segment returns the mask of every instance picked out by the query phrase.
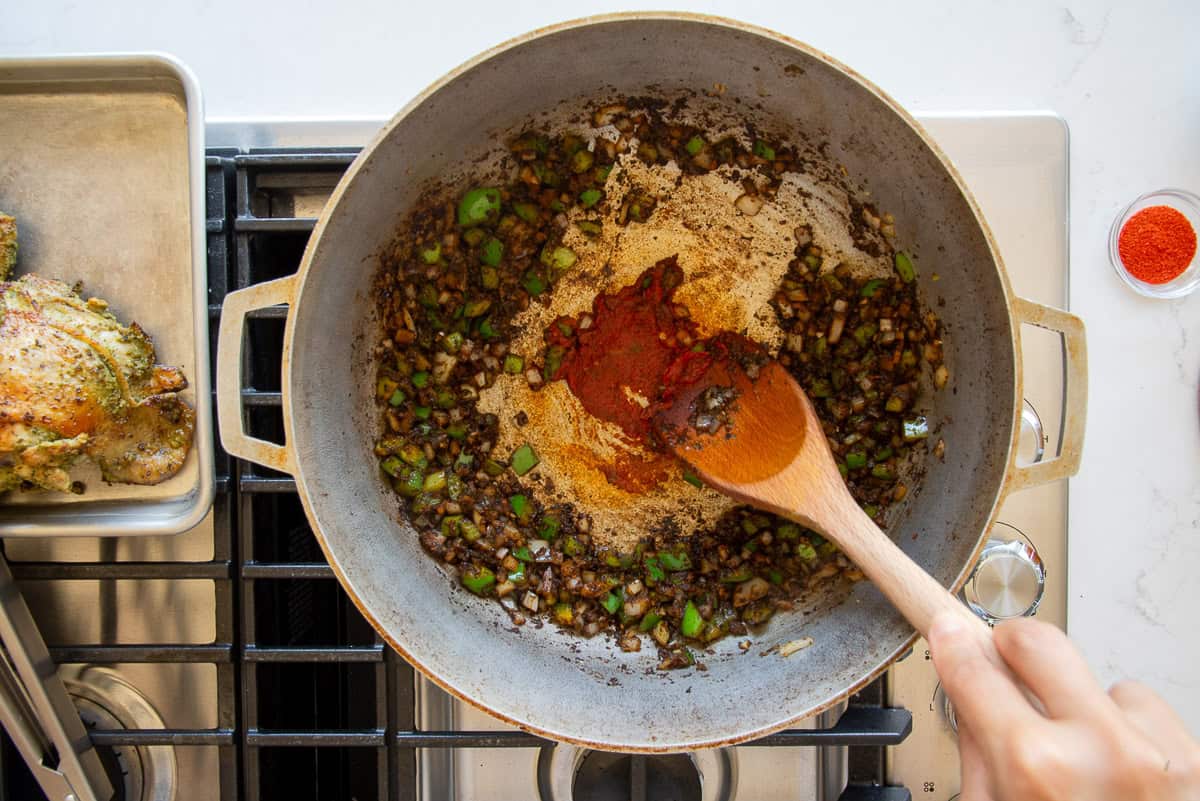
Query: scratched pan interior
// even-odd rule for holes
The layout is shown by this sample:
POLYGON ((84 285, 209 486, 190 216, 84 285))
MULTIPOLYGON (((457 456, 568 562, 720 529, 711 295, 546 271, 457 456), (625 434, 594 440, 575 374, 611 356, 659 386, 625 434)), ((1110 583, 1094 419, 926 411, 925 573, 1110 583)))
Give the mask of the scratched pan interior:
POLYGON ((945 326, 951 386, 929 401, 947 443, 945 463, 932 460, 922 487, 906 500, 891 533, 911 556, 947 587, 961 581, 1000 497, 1011 442, 1018 367, 1003 271, 972 205, 951 172, 898 106, 820 55, 762 31, 726 22, 670 15, 636 15, 572 23, 504 46, 450 75, 399 113, 341 183, 309 243, 286 337, 285 412, 295 472, 311 521, 348 592, 387 640, 441 686, 502 718, 555 738, 613 750, 678 750, 726 744, 775 730, 827 707, 876 675, 911 643, 912 631, 870 583, 858 583, 844 602, 823 604, 810 614, 777 614, 745 655, 730 637, 700 656, 708 669, 658 673, 652 649, 625 655, 605 636, 586 640, 530 624, 515 630, 498 606, 466 593, 424 554, 369 454, 379 426, 373 400, 371 347, 380 337, 370 292, 377 257, 425 182, 492 151, 498 134, 517 131, 529 118, 553 120, 561 107, 617 95, 670 95, 725 84, 724 96, 699 101, 795 138, 828 143, 828 156, 868 186, 880 208, 895 213, 901 245, 917 254, 925 300, 936 304, 945 326), (814 638, 813 646, 786 659, 758 652, 804 635, 814 638))
POLYGON ((155 486, 104 483, 96 467, 85 460, 71 474, 87 486, 83 495, 35 491, 0 493, 0 535, 112 535, 181 533, 200 521, 210 505, 214 486, 203 231, 203 198, 192 179, 203 182, 202 113, 198 91, 186 68, 162 56, 82 56, 57 58, 0 59, 0 210, 17 218, 20 248, 15 276, 33 273, 83 285, 83 295, 104 298, 122 323, 138 322, 154 340, 159 362, 181 366, 191 385, 181 395, 198 410, 193 450, 179 474, 155 486))

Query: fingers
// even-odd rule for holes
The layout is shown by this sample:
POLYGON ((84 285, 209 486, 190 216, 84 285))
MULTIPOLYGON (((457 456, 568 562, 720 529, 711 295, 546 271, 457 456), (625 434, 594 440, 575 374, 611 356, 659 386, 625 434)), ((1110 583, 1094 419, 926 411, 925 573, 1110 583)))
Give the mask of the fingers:
POLYGON ((1109 695, 1133 726, 1171 762, 1168 771, 1200 771, 1200 747, 1192 739, 1183 721, 1173 709, 1154 692, 1140 682, 1123 681, 1114 685, 1109 691, 1109 695))
POLYGON ((986 760, 968 725, 963 720, 958 727, 958 735, 962 777, 961 786, 960 801, 994 801, 990 786, 990 778, 986 760))
POLYGON ((953 702, 958 719, 966 721, 974 733, 1006 732, 1036 716, 1036 712, 1007 674, 990 660, 979 638, 972 633, 957 615, 942 613, 934 620, 928 635, 932 657, 944 690, 953 702))
POLYGON ((1115 710, 1091 672, 1083 657, 1062 631, 1052 625, 1029 619, 1020 619, 1001 624, 994 629, 994 641, 997 649, 1014 674, 1040 701, 1051 718, 1060 719, 1070 717, 1093 718, 1099 715, 1111 717, 1115 710))

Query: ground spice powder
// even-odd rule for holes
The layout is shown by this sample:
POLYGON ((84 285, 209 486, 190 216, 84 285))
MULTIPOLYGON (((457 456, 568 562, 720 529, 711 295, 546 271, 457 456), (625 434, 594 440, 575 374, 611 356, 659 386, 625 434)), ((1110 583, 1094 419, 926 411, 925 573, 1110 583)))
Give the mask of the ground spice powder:
POLYGON ((1168 283, 1186 270, 1194 258, 1197 248, 1197 235, 1189 221, 1181 212, 1169 206, 1159 205, 1143 209, 1134 214, 1122 227, 1118 240, 1118 249, 1121 262, 1132 276, 1143 282, 1156 285, 1168 283))

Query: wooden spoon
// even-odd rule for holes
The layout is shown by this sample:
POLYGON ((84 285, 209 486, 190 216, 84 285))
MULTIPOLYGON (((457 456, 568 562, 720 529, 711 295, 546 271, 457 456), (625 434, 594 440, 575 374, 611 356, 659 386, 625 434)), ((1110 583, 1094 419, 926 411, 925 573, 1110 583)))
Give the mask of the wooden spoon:
POLYGON ((988 627, 899 548, 856 503, 841 477, 811 402, 785 369, 776 362, 768 362, 753 381, 736 363, 716 362, 701 381, 679 393, 669 409, 656 416, 654 424, 677 455, 692 466, 710 486, 743 502, 789 518, 833 540, 922 635, 927 635, 934 617, 945 610, 960 616, 984 643, 990 659, 1000 665, 988 627), (725 411, 725 425, 713 434, 697 429, 697 404, 702 405, 705 388, 733 386, 736 395, 725 411))

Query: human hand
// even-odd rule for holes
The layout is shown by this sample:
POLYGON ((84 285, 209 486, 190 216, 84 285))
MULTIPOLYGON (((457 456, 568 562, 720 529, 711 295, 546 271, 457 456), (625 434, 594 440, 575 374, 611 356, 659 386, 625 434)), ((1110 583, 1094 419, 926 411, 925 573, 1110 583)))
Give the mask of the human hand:
POLYGON ((1011 675, 988 660, 977 638, 970 636, 958 616, 944 614, 935 619, 927 638, 943 689, 954 706, 962 765, 962 801, 1200 801, 1200 745, 1190 736, 1182 720, 1159 696, 1138 682, 1118 682, 1106 694, 1069 638, 1054 626, 1027 618, 1001 624, 993 632, 995 646, 1011 675))

